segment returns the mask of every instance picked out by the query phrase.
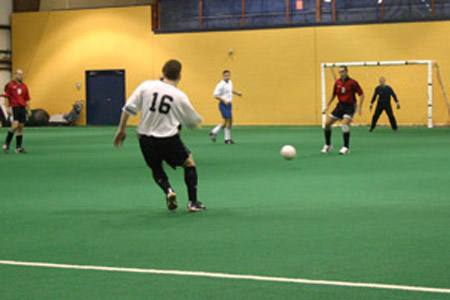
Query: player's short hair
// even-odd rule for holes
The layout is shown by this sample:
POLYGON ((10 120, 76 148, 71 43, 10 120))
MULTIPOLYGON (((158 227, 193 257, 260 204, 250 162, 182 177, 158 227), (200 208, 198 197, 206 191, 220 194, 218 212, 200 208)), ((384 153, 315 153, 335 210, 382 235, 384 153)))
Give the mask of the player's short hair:
POLYGON ((340 66, 340 68, 343 68, 347 73, 348 71, 348 67, 344 65, 345 66, 340 66))
POLYGON ((173 59, 166 62, 162 69, 164 76, 165 77, 171 80, 176 80, 180 78, 180 75, 182 67, 181 63, 177 60, 173 59))
POLYGON ((226 73, 230 73, 230 70, 224 70, 222 73, 222 75, 225 75, 226 73))

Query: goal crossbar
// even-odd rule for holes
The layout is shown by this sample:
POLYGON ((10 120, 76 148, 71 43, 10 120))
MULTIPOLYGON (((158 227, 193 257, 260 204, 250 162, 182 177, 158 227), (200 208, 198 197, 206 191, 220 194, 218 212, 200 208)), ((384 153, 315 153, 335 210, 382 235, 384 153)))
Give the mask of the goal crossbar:
POLYGON ((325 69, 330 68, 344 66, 370 66, 395 66, 418 65, 427 65, 428 69, 428 120, 427 124, 428 128, 433 128, 433 65, 434 61, 430 60, 403 60, 401 61, 373 61, 351 62, 335 62, 321 63, 322 99, 322 126, 324 126, 326 121, 326 113, 324 110, 326 106, 326 78, 325 69))

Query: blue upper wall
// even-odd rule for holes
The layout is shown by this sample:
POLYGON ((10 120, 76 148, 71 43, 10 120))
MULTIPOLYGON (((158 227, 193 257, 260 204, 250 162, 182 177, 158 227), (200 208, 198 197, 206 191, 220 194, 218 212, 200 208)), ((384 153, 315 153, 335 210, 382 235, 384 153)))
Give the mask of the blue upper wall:
MULTIPOLYGON (((224 28, 229 29, 262 27, 281 26, 287 25, 287 0, 245 0, 245 24, 242 23, 242 0, 202 0, 202 25, 200 29, 199 0, 161 0, 161 31, 186 31, 203 29, 207 30, 224 28)), ((432 0, 385 0, 384 21, 398 21, 444 19, 450 18, 450 0, 435 0, 435 13, 432 17, 432 0)), ((336 0, 336 23, 341 24, 383 22, 381 15, 381 5, 378 0, 336 0)), ((290 0, 289 15, 289 25, 317 25, 316 16, 316 0, 290 0), (298 4, 303 8, 297 9, 298 4)), ((332 2, 322 1, 321 23, 332 23, 332 2)))

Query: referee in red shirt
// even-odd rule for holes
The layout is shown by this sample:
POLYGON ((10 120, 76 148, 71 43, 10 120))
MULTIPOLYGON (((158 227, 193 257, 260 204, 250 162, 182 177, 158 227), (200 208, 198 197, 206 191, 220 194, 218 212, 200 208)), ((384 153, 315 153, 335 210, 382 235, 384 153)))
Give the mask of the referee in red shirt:
POLYGON ((338 104, 327 120, 325 127, 325 144, 321 152, 326 154, 332 150, 331 139, 331 126, 338 120, 342 120, 342 127, 344 142, 344 146, 340 149, 339 154, 346 154, 350 153, 349 145, 350 135, 350 128, 349 126, 352 121, 354 113, 357 109, 359 115, 361 115, 361 110, 364 98, 363 92, 357 81, 348 76, 348 70, 347 66, 341 66, 339 69, 340 78, 335 83, 332 95, 323 113, 325 113, 337 95, 339 101, 338 104), (358 108, 355 94, 359 95, 360 104, 358 108))
POLYGON ((27 118, 27 114, 31 117, 31 112, 29 104, 30 98, 28 88, 23 82, 23 71, 19 69, 14 72, 15 77, 13 81, 9 82, 5 87, 6 104, 7 112, 13 115, 13 121, 11 127, 7 134, 6 140, 2 150, 6 153, 9 153, 9 147, 14 135, 17 130, 16 141, 16 153, 26 153, 25 149, 22 147, 23 135, 23 129, 27 118))

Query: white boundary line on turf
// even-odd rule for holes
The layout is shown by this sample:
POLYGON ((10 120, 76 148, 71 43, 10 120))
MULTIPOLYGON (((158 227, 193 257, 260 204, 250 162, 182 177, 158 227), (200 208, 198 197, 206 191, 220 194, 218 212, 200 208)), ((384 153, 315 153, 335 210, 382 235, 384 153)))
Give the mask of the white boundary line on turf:
POLYGON ((444 288, 435 288, 415 286, 409 286, 385 284, 348 282, 339 281, 317 280, 294 278, 274 277, 250 275, 206 272, 190 271, 168 270, 133 268, 112 267, 85 265, 58 264, 54 263, 28 262, 0 260, 0 265, 22 266, 64 269, 83 270, 105 271, 110 272, 140 273, 166 275, 189 276, 215 278, 248 280, 272 282, 278 282, 304 284, 332 286, 349 287, 370 288, 396 290, 411 291, 417 292, 434 293, 450 294, 450 289, 444 288))

